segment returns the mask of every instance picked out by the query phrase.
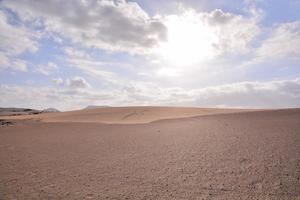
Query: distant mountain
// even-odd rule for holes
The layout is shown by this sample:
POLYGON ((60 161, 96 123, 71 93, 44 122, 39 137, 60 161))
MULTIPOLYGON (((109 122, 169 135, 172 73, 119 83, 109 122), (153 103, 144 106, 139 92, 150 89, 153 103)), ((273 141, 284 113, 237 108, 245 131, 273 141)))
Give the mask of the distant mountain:
POLYGON ((94 109, 99 108, 107 108, 111 106, 104 105, 100 106, 94 105, 90 105, 86 107, 85 106, 84 110, 94 109))
POLYGON ((43 110, 40 112, 44 113, 48 113, 57 112, 61 112, 55 108, 48 108, 43 110))

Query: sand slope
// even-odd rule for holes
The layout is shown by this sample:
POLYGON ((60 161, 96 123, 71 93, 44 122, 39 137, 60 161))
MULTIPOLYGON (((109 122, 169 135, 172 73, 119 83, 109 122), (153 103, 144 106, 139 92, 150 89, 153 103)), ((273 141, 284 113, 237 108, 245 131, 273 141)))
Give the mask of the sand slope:
POLYGON ((240 112, 251 111, 246 109, 232 109, 202 108, 180 107, 156 107, 143 106, 139 107, 118 107, 100 108, 84 110, 72 111, 68 112, 52 113, 41 114, 37 115, 23 116, 3 117, 6 119, 37 119, 46 122, 96 122, 114 124, 124 124, 147 123, 163 119, 183 118, 197 116, 216 114, 227 113, 240 112))
POLYGON ((163 120, 145 124, 129 124, 123 125, 94 123, 54 122, 38 122, 30 121, 0 128, 0 199, 136 199, 215 199, 219 200, 230 199, 258 199, 299 200, 300 194, 300 109, 287 109, 289 110, 264 111, 204 116, 180 119, 163 120))

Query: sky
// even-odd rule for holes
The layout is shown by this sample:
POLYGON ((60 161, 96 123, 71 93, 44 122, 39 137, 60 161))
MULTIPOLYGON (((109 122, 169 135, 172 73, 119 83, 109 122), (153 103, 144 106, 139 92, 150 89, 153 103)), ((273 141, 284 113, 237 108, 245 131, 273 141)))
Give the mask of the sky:
POLYGON ((127 106, 186 106, 209 107, 254 108, 277 108, 300 107, 300 0, 223 0, 166 0, 162 1, 144 0, 129 1, 121 0, 49 0, 45 1, 27 0, 0 0, 0 107, 27 107, 41 109, 52 107, 62 110, 80 109, 90 105, 127 106))

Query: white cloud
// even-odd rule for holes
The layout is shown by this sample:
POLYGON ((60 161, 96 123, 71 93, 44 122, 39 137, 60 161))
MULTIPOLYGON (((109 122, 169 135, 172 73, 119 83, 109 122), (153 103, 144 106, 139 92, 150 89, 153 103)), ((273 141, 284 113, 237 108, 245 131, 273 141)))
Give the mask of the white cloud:
POLYGON ((8 66, 9 64, 9 59, 6 55, 2 53, 2 55, 0 52, 0 70, 3 66, 4 69, 4 66, 8 66))
POLYGON ((30 20, 41 20, 46 27, 46 30, 58 33, 63 37, 70 38, 73 42, 82 44, 82 45, 104 49, 111 51, 125 51, 133 53, 142 53, 154 46, 161 40, 165 40, 166 29, 162 23, 149 17, 147 13, 136 3, 123 0, 114 1, 110 0, 92 0, 88 1, 76 0, 71 1, 57 0, 42 1, 24 0, 5 0, 3 4, 21 15, 23 19, 30 20))
POLYGON ((60 88, 63 88, 69 90, 80 90, 85 89, 83 90, 89 89, 91 88, 90 84, 82 77, 76 76, 75 77, 69 78, 64 80, 64 79, 59 77, 57 78, 52 79, 53 83, 57 86, 64 86, 60 88))
POLYGON ((58 66, 54 63, 52 62, 48 62, 47 65, 40 65, 36 67, 35 71, 38 73, 45 75, 49 75, 54 72, 54 71, 58 69, 58 66))
POLYGON ((257 53, 258 59, 262 60, 267 59, 271 59, 294 58, 300 58, 300 21, 295 21, 297 22, 285 23, 281 24, 271 30, 271 34, 269 38, 264 41, 263 42, 260 48, 258 48, 257 53))
POLYGON ((56 85, 61 86, 64 84, 64 80, 61 78, 56 78, 52 79, 52 80, 56 85))
POLYGON ((56 78, 52 79, 53 83, 57 86, 63 86, 60 88, 62 88, 66 90, 72 90, 70 91, 78 90, 82 90, 91 89, 91 87, 89 83, 83 77, 75 76, 76 77, 69 78, 64 80, 63 78, 56 78))
POLYGON ((66 83, 69 88, 74 89, 82 89, 90 87, 89 83, 83 78, 81 77, 74 77, 72 78, 67 80, 66 83))
POLYGON ((19 59, 14 59, 10 64, 11 69, 18 71, 27 71, 27 62, 23 60, 19 59))
POLYGON ((104 68, 112 64, 110 63, 104 62, 96 60, 89 55, 89 54, 84 51, 69 47, 65 48, 64 47, 64 51, 66 56, 65 58, 68 63, 71 67, 73 67, 77 68, 81 70, 85 73, 109 84, 118 84, 120 80, 121 79, 116 76, 116 74, 110 71, 104 69, 104 68))
POLYGON ((80 59, 80 58, 83 59, 90 59, 90 55, 83 51, 75 49, 76 48, 69 47, 65 47, 64 50, 64 52, 68 57, 80 59))
POLYGON ((209 13, 204 13, 204 17, 211 25, 217 35, 218 39, 213 45, 220 53, 225 53, 227 52, 237 54, 250 52, 249 51, 251 48, 251 43, 260 32, 262 30, 259 26, 260 12, 253 12, 251 16, 247 17, 231 13, 227 13, 221 10, 217 9, 209 13))
POLYGON ((1 28, 0 37, 0 47, 1 51, 5 51, 9 55, 17 55, 26 51, 34 52, 38 49, 37 44, 33 39, 33 34, 28 31, 25 27, 21 26, 15 26, 8 23, 8 19, 3 11, 0 11, 0 30, 1 28))
POLYGON ((17 58, 17 56, 26 51, 30 52, 34 52, 38 50, 37 44, 34 39, 34 35, 24 27, 20 26, 12 25, 8 23, 8 19, 5 13, 1 9, 0 12, 0 65, 1 63, 0 69, 10 69, 18 71, 27 71, 27 66, 26 61, 17 58))
POLYGON ((25 72, 27 71, 27 62, 23 60, 12 57, 7 56, 5 53, 1 52, 0 53, 0 70, 8 69, 16 71, 20 71, 25 72))
POLYGON ((216 87, 210 87, 194 91, 193 95, 195 99, 193 100, 195 104, 201 105, 212 106, 217 105, 215 106, 240 107, 259 107, 263 108, 274 107, 300 107, 300 79, 299 79, 289 80, 274 81, 264 82, 244 82, 232 84, 224 85, 216 87))

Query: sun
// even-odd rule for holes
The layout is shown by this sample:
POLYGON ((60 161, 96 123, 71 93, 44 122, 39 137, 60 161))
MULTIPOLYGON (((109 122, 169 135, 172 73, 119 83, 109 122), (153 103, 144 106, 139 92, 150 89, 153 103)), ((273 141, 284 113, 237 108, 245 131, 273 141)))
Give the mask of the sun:
POLYGON ((213 45, 217 38, 212 28, 196 17, 191 13, 187 13, 182 16, 178 16, 174 15, 169 17, 168 18, 165 23, 168 29, 168 37, 167 42, 162 43, 159 48, 159 53, 162 58, 173 65, 178 65, 182 66, 194 64, 203 61, 212 57, 214 53, 213 45))

